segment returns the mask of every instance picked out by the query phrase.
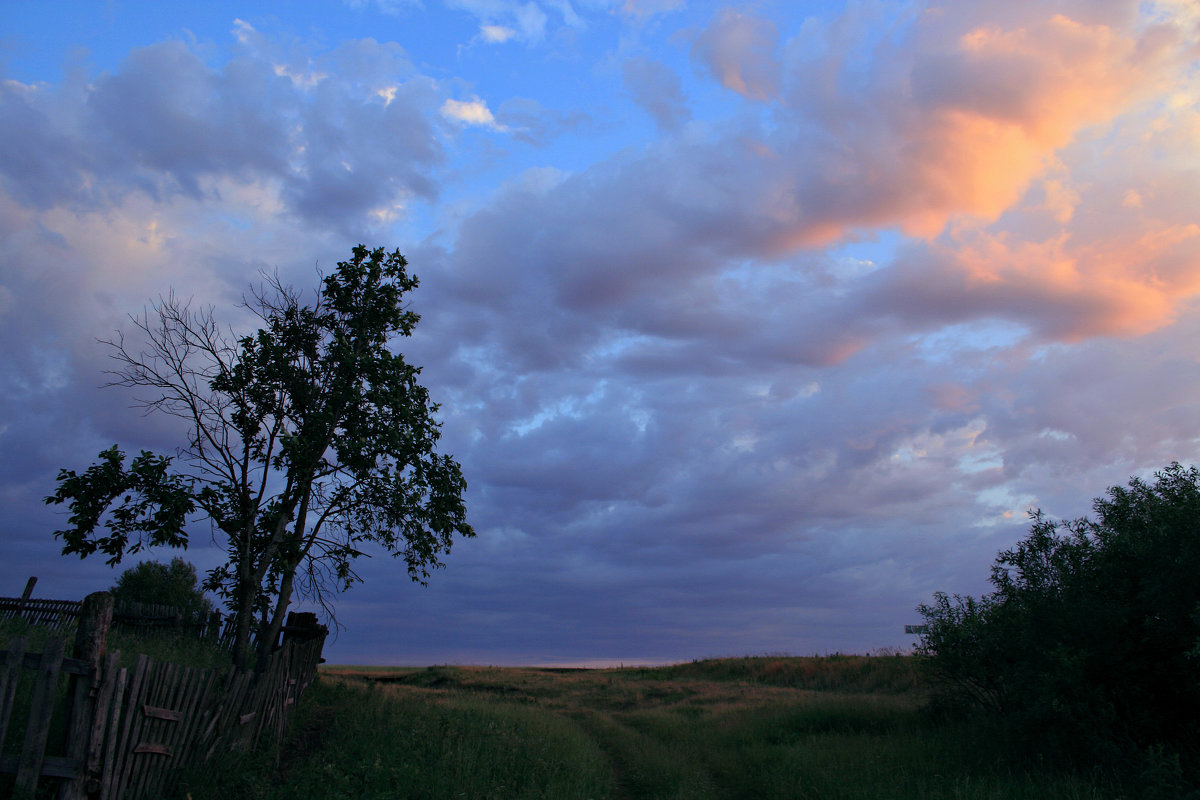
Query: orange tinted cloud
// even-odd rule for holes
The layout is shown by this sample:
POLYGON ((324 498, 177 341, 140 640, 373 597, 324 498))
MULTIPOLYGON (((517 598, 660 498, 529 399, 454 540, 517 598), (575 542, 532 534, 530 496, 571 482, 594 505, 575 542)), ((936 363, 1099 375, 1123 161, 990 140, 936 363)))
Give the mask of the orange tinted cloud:
MULTIPOLYGON (((852 228, 897 226, 909 235, 932 239, 956 216, 989 222, 1016 205, 1033 182, 1058 166, 1058 153, 1086 132, 1112 123, 1147 102, 1167 97, 1178 81, 1186 43, 1174 28, 1159 25, 1127 30, 1035 10, 1026 20, 1007 19, 1004 25, 982 22, 991 11, 986 4, 976 4, 977 20, 951 27, 935 14, 922 19, 911 41, 874 66, 862 95, 848 95, 847 52, 832 52, 817 61, 800 62, 791 76, 794 84, 785 102, 805 126, 817 121, 825 128, 825 141, 797 140, 790 155, 797 169, 774 180, 791 182, 790 190, 770 189, 764 197, 775 206, 762 212, 781 219, 790 217, 775 241, 779 250, 823 244, 852 228), (777 205, 788 194, 802 199, 788 205, 777 205), (832 69, 840 77, 815 80, 832 69)), ((1049 199, 1061 222, 1070 218, 1071 193, 1066 190, 1049 199)), ((843 42, 844 49, 862 44, 843 42)))
POLYGON ((950 14, 924 14, 911 36, 857 79, 865 82, 862 94, 846 93, 856 78, 840 60, 850 48, 800 64, 785 100, 807 124, 819 119, 826 139, 800 137, 788 147, 772 143, 779 160, 764 169, 763 216, 776 222, 775 252, 822 246, 861 229, 893 227, 924 240, 890 267, 866 280, 846 311, 872 339, 888 328, 869 321, 878 314, 920 329, 972 319, 1000 318, 1020 322, 1037 337, 1070 342, 1097 335, 1140 335, 1172 322, 1186 300, 1200 293, 1200 220, 1195 213, 1200 183, 1180 176, 1196 173, 1200 141, 1195 135, 1200 84, 1191 72, 1195 57, 1183 28, 1146 5, 1134 13, 1048 14, 1036 4, 1017 4, 998 11, 986 3, 962 3, 950 14), (834 61, 837 79, 808 80, 834 61), (795 166, 789 174, 778 162, 795 166))
POLYGON ((1094 336, 1145 334, 1173 322, 1182 302, 1200 292, 1200 225, 1185 224, 1154 226, 1141 235, 1127 238, 1118 236, 1094 241, 1076 241, 1066 234, 1041 242, 1024 241, 1006 232, 970 231, 960 237, 953 236, 905 257, 878 283, 863 305, 875 313, 894 315, 920 325, 937 325, 966 319, 996 317, 1021 321, 1041 338, 1071 342, 1094 336))
POLYGON ((1168 57, 1178 39, 1160 28, 1136 36, 1101 25, 1087 25, 1057 15, 1010 30, 984 26, 965 32, 946 50, 918 56, 912 74, 912 97, 917 111, 901 152, 911 158, 907 174, 921 199, 902 213, 901 224, 911 234, 927 236, 937 233, 948 218, 958 213, 994 218, 1017 201, 1029 183, 1053 162, 1054 154, 1086 128, 1112 119, 1163 87, 1168 75, 1168 57))

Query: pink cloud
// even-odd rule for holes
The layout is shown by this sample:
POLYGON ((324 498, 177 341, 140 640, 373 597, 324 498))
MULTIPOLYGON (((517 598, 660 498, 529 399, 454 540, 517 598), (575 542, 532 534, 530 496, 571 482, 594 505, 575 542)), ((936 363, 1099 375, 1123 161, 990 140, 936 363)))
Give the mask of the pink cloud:
POLYGON ((898 261, 859 302, 873 315, 893 315, 921 328, 978 318, 995 317, 1021 322, 1040 337, 1073 342, 1093 336, 1139 336, 1173 322, 1182 303, 1200 292, 1200 225, 1149 225, 1140 237, 1076 240, 1066 234, 1043 241, 1026 241, 1005 232, 969 230, 912 251, 898 261))
POLYGON ((962 413, 975 413, 979 411, 980 407, 976 393, 961 384, 944 382, 930 385, 927 390, 934 407, 941 410, 962 413))
POLYGON ((765 101, 775 98, 778 94, 779 66, 775 53, 778 37, 778 30, 773 22, 727 8, 720 11, 711 26, 700 34, 693 45, 693 57, 702 62, 722 85, 752 100, 765 101))
POLYGON ((973 23, 954 30, 935 17, 919 22, 932 30, 917 32, 907 47, 876 64, 864 93, 856 100, 843 95, 849 75, 820 84, 808 76, 844 66, 845 52, 830 53, 822 64, 798 63, 788 101, 801 121, 820 122, 830 140, 815 142, 802 139, 788 144, 785 157, 795 162, 792 192, 775 190, 773 200, 794 203, 793 220, 776 242, 782 250, 817 245, 839 238, 848 228, 896 225, 909 235, 928 238, 938 235, 952 218, 966 216, 989 222, 1017 203, 1034 180, 1056 164, 1057 153, 1091 127, 1108 123, 1164 92, 1178 76, 1180 38, 1170 28, 1152 27, 1139 33, 1057 16, 1039 16, 1009 27, 973 23))

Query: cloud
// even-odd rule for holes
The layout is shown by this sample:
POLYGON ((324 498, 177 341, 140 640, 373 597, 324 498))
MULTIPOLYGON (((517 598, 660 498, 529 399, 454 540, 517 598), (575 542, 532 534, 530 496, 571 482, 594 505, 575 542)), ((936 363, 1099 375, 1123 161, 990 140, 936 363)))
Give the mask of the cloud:
POLYGON ((991 220, 1015 203, 1037 175, 1053 166, 1055 152, 1092 127, 1115 119, 1165 87, 1176 74, 1180 42, 1151 31, 1140 34, 1078 23, 1059 16, 1032 20, 1011 30, 969 24, 960 30, 938 29, 944 35, 933 42, 919 25, 915 38, 923 47, 897 53, 886 69, 853 78, 863 86, 850 100, 838 90, 836 78, 829 83, 800 79, 803 74, 828 72, 826 64, 796 63, 788 101, 800 116, 820 120, 829 139, 816 143, 828 165, 819 174, 800 169, 790 194, 800 214, 819 207, 825 219, 796 227, 789 241, 798 244, 821 232, 821 221, 833 232, 848 225, 886 225, 897 221, 908 234, 935 236, 953 216, 967 214, 991 220))
POLYGON ((679 78, 661 62, 642 57, 626 59, 623 65, 624 84, 635 102, 654 118, 659 127, 664 130, 675 130, 689 115, 679 78))
POLYGON ((492 113, 488 108, 485 102, 477 98, 467 101, 460 101, 449 98, 444 101, 440 113, 446 118, 464 125, 473 125, 485 127, 495 130, 506 130, 503 126, 498 125, 492 113))
POLYGON ((1171 225, 1151 224, 1134 240, 1112 239, 1095 241, 1076 241, 1067 234, 1042 242, 1018 241, 1009 236, 975 232, 914 250, 899 260, 861 300, 860 310, 868 314, 893 314, 915 327, 934 327, 967 319, 992 316, 1022 323, 1043 339, 1073 341, 1094 336, 1143 334, 1171 323, 1184 301, 1200 293, 1200 227, 1196 224, 1171 225))
MULTIPOLYGON (((1026 508, 1041 505, 1063 515, 1086 512, 1086 499, 1142 464, 1163 463, 1195 450, 1181 422, 1196 405, 1190 389, 1153 355, 1193 326, 1198 270, 1190 145, 1166 144, 1180 126, 1164 123, 1157 100, 1180 75, 1179 41, 1094 19, 1087 24, 1033 14, 998 25, 922 23, 877 62, 849 64, 841 51, 824 50, 817 63, 790 60, 777 85, 782 104, 771 124, 741 121, 695 129, 571 174, 513 182, 460 224, 453 245, 435 260, 446 292, 471 308, 470 324, 455 324, 456 344, 432 351, 451 363, 444 386, 464 411, 454 421, 488 490, 477 501, 502 526, 546 543, 565 537, 572 552, 623 571, 652 560, 660 567, 647 582, 660 587, 722 559, 774 557, 799 570, 787 553, 804 551, 824 565, 810 588, 836 594, 839 576, 883 575, 919 601, 934 589, 974 590, 946 565, 960 560, 982 564, 1021 533, 1026 508), (878 229, 916 233, 875 263, 846 269, 831 247, 852 247, 878 229), (861 89, 848 97, 809 80, 832 70, 861 89), (940 59, 979 83, 978 94, 930 66, 940 59), (998 58, 1025 78, 1010 82, 990 74, 998 58), (1089 422, 1092 407, 1115 392, 1122 399, 1089 422), (1133 185, 1142 201, 1135 217, 1124 199, 1133 185), (1142 395, 1161 381, 1170 386, 1166 399, 1142 395), (1116 389, 1126 375, 1137 375, 1138 391, 1116 389), (1070 75, 1059 48, 1080 64, 1070 75)), ((431 319, 430 340, 450 341, 452 331, 431 319)))
POLYGON ((585 112, 577 110, 562 111, 547 108, 532 98, 515 97, 505 100, 497 109, 496 116, 499 129, 508 132, 514 139, 538 147, 543 147, 564 134, 570 134, 587 128, 591 120, 585 112))
POLYGON ((371 6, 377 7, 381 13, 397 16, 408 10, 422 7, 422 0, 342 0, 346 5, 353 9, 358 10, 371 6))
MULTIPOLYGON (((1012 321, 1043 339, 1069 341, 1096 335, 1137 335, 1169 322, 1174 309, 1196 293, 1194 217, 1161 204, 1133 219, 1121 202, 1132 179, 1144 187, 1168 181, 1155 195, 1177 199, 1192 196, 1178 164, 1162 160, 1159 138, 1176 127, 1155 122, 1161 110, 1144 106, 1146 86, 1167 86, 1178 65, 1167 45, 1142 46, 1134 36, 1051 19, 1038 32, 967 46, 958 33, 918 49, 918 35, 890 61, 873 66, 861 95, 835 103, 809 86, 785 85, 804 124, 784 115, 776 126, 733 125, 663 142, 544 187, 506 191, 460 227, 452 270, 467 297, 486 296, 490 313, 528 318, 537 329, 491 339, 518 364, 558 366, 603 343, 614 327, 625 337, 648 337, 631 350, 647 363, 696 365, 681 357, 699 330, 721 331, 721 340, 695 345, 710 359, 770 358, 812 365, 840 363, 883 337, 976 319, 1012 321), (971 60, 979 50, 1014 48, 1031 60, 1060 35, 1072 43, 1081 69, 1067 88, 1090 102, 1057 102, 1053 83, 1029 79, 975 96, 928 76, 926 51, 971 60), (816 260, 798 256, 871 230, 893 227, 922 237, 884 270, 840 277, 816 260), (1163 132, 1141 142, 1129 136, 1122 157, 1135 167, 1120 171, 1103 153, 1105 139, 1085 132, 1116 124, 1163 132), (520 264, 497 270, 495 253, 521 253, 520 264), (1109 74, 1124 68, 1138 77, 1114 88, 1109 74), (917 86, 907 97, 890 92, 896 81, 917 86), (1108 178, 1087 174, 1089 164, 1104 164, 1108 178)), ((1058 55, 1048 55, 1050 75, 1060 68, 1058 55)))
POLYGON ((619 9, 621 14, 632 18, 645 19, 679 10, 685 6, 684 0, 621 0, 619 9))
POLYGON ((276 186, 290 211, 309 221, 341 226, 414 196, 431 197, 436 192, 429 171, 442 161, 441 147, 428 120, 436 96, 432 82, 415 75, 400 48, 369 41, 350 43, 293 67, 264 50, 253 29, 246 28, 242 50, 219 70, 212 69, 182 43, 166 42, 134 50, 115 72, 98 76, 94 82, 61 91, 6 82, 0 90, 0 142, 25 156, 0 160, 0 179, 10 194, 45 208, 62 203, 93 210, 135 191, 162 200, 181 194, 196 198, 211 190, 212 181, 229 175, 241 181, 276 186), (325 72, 339 77, 300 79, 325 72))
POLYGON ((751 100, 764 101, 774 99, 777 95, 780 67, 775 52, 779 36, 777 26, 770 20, 726 8, 718 13, 709 27, 700 33, 693 45, 692 52, 693 58, 702 63, 722 85, 751 100))
POLYGON ((517 33, 514 29, 501 25, 482 25, 480 29, 480 33, 484 41, 491 43, 503 43, 514 37, 517 33))
POLYGON ((538 44, 546 38, 547 28, 552 20, 546 9, 554 10, 566 26, 575 27, 581 25, 582 21, 569 2, 550 2, 546 0, 446 0, 446 7, 464 11, 473 15, 481 21, 481 34, 486 41, 493 42, 515 38, 531 45, 538 44), (503 34, 504 39, 489 38, 503 34))

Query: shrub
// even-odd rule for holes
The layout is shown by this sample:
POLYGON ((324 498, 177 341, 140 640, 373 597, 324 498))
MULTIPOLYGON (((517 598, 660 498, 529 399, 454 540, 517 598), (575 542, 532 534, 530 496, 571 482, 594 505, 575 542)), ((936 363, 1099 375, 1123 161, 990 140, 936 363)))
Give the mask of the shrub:
POLYGON ((146 561, 124 571, 110 591, 115 599, 150 604, 166 605, 181 609, 187 620, 204 620, 213 610, 213 605, 199 587, 196 567, 180 557, 174 557, 168 565, 154 561, 146 561))
POLYGON ((940 595, 918 608, 929 626, 919 648, 950 704, 975 706, 1000 714, 1027 740, 1099 760, 1122 754, 1135 757, 1158 745, 1193 759, 1200 751, 1200 680, 1196 677, 1200 647, 1200 471, 1172 464, 1148 483, 1135 478, 1094 501, 1095 518, 1056 522, 1035 511, 1029 535, 1012 549, 999 553, 991 571, 992 593, 980 598, 940 595))

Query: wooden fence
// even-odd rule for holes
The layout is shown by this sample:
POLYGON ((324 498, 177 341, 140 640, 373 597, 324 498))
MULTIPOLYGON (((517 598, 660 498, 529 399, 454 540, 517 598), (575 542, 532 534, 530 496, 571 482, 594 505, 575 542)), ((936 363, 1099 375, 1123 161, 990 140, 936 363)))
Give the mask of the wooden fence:
POLYGON ((66 658, 64 639, 54 635, 46 640, 40 653, 29 653, 25 637, 14 638, 0 654, 0 773, 12 774, 14 791, 32 794, 43 777, 60 780, 59 799, 139 800, 162 797, 181 768, 218 759, 223 752, 254 745, 262 736, 281 737, 290 708, 315 678, 327 630, 310 614, 290 614, 283 642, 258 673, 208 670, 155 661, 141 654, 132 668, 118 668, 119 653, 105 653, 105 642, 113 617, 113 599, 108 593, 95 593, 82 601, 72 656, 66 658), (24 736, 18 753, 8 755, 3 746, 15 721, 14 709, 26 701, 24 736), (51 742, 52 717, 62 713, 64 734, 51 742), (66 676, 65 695, 61 690, 61 676, 66 676))
POLYGON ((81 601, 31 599, 31 594, 37 578, 32 576, 27 582, 22 598, 0 598, 0 620, 15 619, 22 619, 32 625, 58 631, 73 628, 79 616, 81 601))
MULTIPOLYGON (((116 627, 134 631, 163 630, 183 633, 201 638, 215 639, 231 650, 233 637, 233 615, 223 620, 220 612, 214 611, 203 619, 191 618, 180 609, 173 606, 141 603, 125 600, 117 600, 114 608, 113 623, 116 627)), ((29 597, 38 578, 31 577, 21 598, 0 598, 0 620, 21 619, 32 625, 63 632, 73 628, 79 616, 82 603, 78 601, 35 599, 29 597)))

